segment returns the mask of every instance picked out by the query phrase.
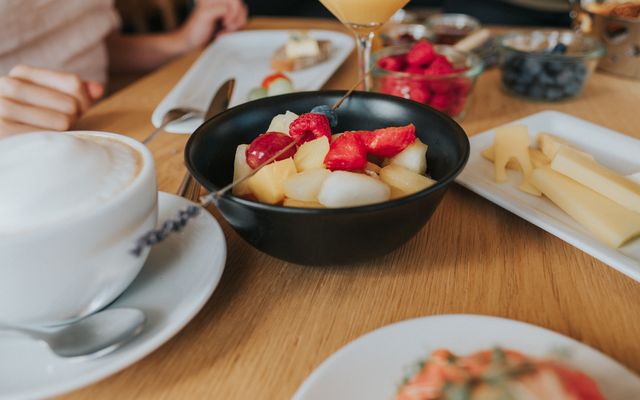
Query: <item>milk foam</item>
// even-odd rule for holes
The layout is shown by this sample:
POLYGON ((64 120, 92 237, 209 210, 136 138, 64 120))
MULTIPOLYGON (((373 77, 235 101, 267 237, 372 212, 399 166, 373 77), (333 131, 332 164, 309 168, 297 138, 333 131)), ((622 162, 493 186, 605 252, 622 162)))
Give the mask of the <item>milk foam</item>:
POLYGON ((127 187, 135 178, 138 173, 138 154, 129 146, 116 140, 95 136, 54 133, 29 133, 0 140, 0 234, 18 233, 30 230, 53 223, 60 222, 104 205, 127 187))

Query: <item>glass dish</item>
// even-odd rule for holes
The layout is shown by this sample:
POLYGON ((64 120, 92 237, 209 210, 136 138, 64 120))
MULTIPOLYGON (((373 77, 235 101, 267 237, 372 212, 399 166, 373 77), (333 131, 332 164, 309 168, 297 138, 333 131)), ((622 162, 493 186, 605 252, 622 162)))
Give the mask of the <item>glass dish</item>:
POLYGON ((383 49, 374 54, 372 67, 373 91, 410 99, 428 105, 450 116, 459 121, 463 118, 469 105, 476 79, 483 70, 483 62, 476 54, 458 51, 451 46, 441 45, 435 45, 436 52, 443 55, 460 71, 445 75, 427 75, 386 70, 379 67, 378 60, 385 57, 406 54, 412 45, 402 45, 383 49))
POLYGON ((558 101, 573 98, 579 95, 582 91, 586 82, 598 63, 598 59, 604 55, 605 47, 599 40, 570 31, 535 31, 531 32, 512 32, 499 37, 496 42, 500 53, 500 67, 502 75, 501 79, 503 86, 509 93, 539 101, 558 101))

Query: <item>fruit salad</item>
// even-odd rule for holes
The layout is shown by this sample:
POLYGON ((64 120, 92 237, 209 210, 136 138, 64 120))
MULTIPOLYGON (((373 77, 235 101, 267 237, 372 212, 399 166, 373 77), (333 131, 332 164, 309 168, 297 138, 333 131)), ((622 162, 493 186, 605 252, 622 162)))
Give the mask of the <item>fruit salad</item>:
POLYGON ((419 371, 401 386, 396 396, 396 400, 496 400, 502 399, 553 400, 604 400, 596 382, 582 372, 570 368, 555 360, 536 359, 515 351, 497 348, 478 352, 468 356, 458 356, 445 349, 436 350, 420 367, 419 371))
POLYGON ((328 208, 351 207, 382 202, 410 195, 433 185, 436 181, 427 176, 427 146, 416 137, 414 125, 383 127, 379 129, 350 131, 333 133, 331 128, 337 125, 337 114, 327 106, 317 106, 309 113, 298 115, 289 111, 274 117, 266 131, 251 142, 237 147, 234 164, 234 182, 259 169, 253 176, 233 188, 233 195, 269 204, 306 208, 328 208), (291 147, 269 164, 262 165, 287 147, 291 147))
POLYGON ((376 91, 413 100, 430 106, 455 118, 462 117, 476 77, 482 71, 482 63, 477 56, 460 52, 449 46, 434 46, 426 40, 421 40, 410 46, 401 46, 384 49, 378 54, 374 72, 374 84, 376 91))

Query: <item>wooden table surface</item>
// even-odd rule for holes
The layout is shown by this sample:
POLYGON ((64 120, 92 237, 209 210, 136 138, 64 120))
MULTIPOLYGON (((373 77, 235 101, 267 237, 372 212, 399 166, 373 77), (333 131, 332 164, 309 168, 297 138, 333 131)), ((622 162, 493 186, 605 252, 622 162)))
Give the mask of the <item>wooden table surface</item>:
MULTIPOLYGON (((99 399, 128 398, 145 399, 204 398, 227 399, 287 399, 322 360, 358 336, 387 324, 414 317, 451 313, 473 313, 511 318, 549 328, 590 345, 640 373, 640 284, 566 243, 458 185, 453 185, 429 223, 408 243, 387 256, 365 263, 324 268, 309 268, 274 259, 247 245, 213 209, 227 236, 228 258, 222 281, 207 304, 186 328, 148 357, 112 377, 64 397, 71 399, 99 399)), ((499 88, 499 71, 491 70, 482 75, 476 87, 472 107, 462 126, 470 135, 542 110, 555 109, 640 138, 640 82, 598 73, 591 78, 579 99, 557 104, 528 102, 505 95, 499 88)), ((192 53, 102 101, 83 118, 79 128, 113 131, 141 139, 151 131, 150 116, 156 106, 198 56, 192 53)), ((182 155, 186 136, 163 134, 150 145, 156 161, 159 190, 175 192, 184 173, 182 155)), ((330 21, 278 19, 253 19, 249 29, 311 27, 342 30, 340 24, 330 21)), ((326 85, 327 89, 348 88, 356 79, 356 63, 353 55, 326 85)))

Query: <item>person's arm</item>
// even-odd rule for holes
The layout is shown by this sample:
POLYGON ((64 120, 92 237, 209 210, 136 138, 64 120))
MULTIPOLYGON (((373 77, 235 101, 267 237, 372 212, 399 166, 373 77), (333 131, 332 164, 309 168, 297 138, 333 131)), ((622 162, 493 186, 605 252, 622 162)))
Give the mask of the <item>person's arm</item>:
POLYGON ((110 69, 114 71, 129 72, 147 71, 158 67, 179 56, 206 44, 212 39, 218 27, 221 33, 236 30, 245 24, 247 17, 247 9, 241 0, 199 0, 185 24, 176 31, 167 33, 140 35, 125 35, 117 33, 113 34, 107 39, 110 61, 110 69))
POLYGON ((103 95, 104 90, 102 85, 97 82, 81 80, 77 75, 22 65, 18 65, 11 70, 7 76, 0 77, 0 138, 13 134, 39 130, 57 130, 62 131, 70 129, 79 117, 90 107, 92 103, 103 95))

